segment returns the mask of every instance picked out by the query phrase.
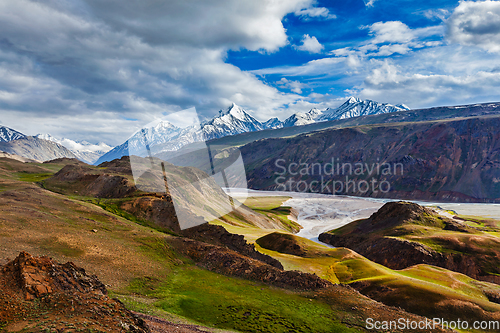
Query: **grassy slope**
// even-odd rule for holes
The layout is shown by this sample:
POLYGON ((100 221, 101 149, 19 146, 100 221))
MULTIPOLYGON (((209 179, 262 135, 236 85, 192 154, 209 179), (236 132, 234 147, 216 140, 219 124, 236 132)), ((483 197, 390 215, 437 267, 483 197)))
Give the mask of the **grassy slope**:
MULTIPOLYGON (((249 197, 244 200, 245 205, 256 212, 265 215, 271 220, 280 221, 281 225, 285 226, 286 231, 293 232, 297 232, 300 227, 296 222, 290 220, 288 216, 292 214, 291 207, 281 206, 290 197, 280 196, 266 196, 262 197, 249 197)), ((231 213, 209 223, 223 226, 228 231, 232 233, 243 235, 248 242, 254 243, 256 239, 277 230, 271 229, 258 228, 244 220, 243 217, 233 213, 231 213)), ((236 198, 242 201, 244 199, 236 198)))
MULTIPOLYGON (((112 295, 117 296, 134 309, 161 315, 172 321, 184 317, 203 324, 243 331, 304 332, 347 332, 347 328, 340 323, 340 319, 355 326, 362 326, 363 317, 351 314, 353 306, 363 304, 368 312, 367 299, 350 295, 331 295, 332 291, 324 293, 297 293, 235 278, 223 276, 203 270, 195 266, 188 260, 180 258, 168 242, 170 236, 120 217, 92 204, 46 191, 28 182, 20 182, 19 179, 37 179, 40 175, 56 171, 54 165, 50 171, 42 166, 14 165, 0 161, 0 207, 3 213, 0 219, 0 243, 9 245, 0 248, 0 256, 13 258, 21 249, 36 255, 49 255, 63 262, 70 260, 98 275, 111 291, 112 295), (21 174, 7 171, 13 169, 26 168, 21 174)), ((298 269, 315 273, 334 282, 346 282, 399 275, 398 280, 418 280, 418 273, 422 271, 398 273, 373 263, 347 249, 326 249, 302 239, 303 245, 311 247, 317 256, 310 258, 303 258, 260 249, 263 253, 269 253, 281 260, 287 269, 298 269)), ((227 226, 230 231, 246 234, 248 239, 253 240, 271 231, 244 226, 227 226)), ((476 299, 480 298, 477 288, 467 287, 476 299)), ((266 202, 252 204, 265 210, 266 202)))
MULTIPOLYGON (((475 258, 476 262, 481 262, 487 273, 494 275, 500 274, 500 269, 496 263, 498 262, 495 253, 500 247, 500 221, 495 219, 478 217, 464 216, 459 216, 461 219, 460 223, 466 226, 473 227, 463 231, 445 230, 445 225, 442 217, 435 215, 423 214, 418 221, 409 220, 398 226, 370 232, 370 237, 390 237, 403 239, 425 245, 438 252, 448 254, 461 254, 475 258)), ((344 235, 350 233, 362 224, 364 220, 360 220, 328 232, 337 235, 344 235)))
MULTIPOLYGON (((448 302, 467 304, 476 306, 486 312, 493 312, 500 313, 500 305, 489 301, 485 294, 485 290, 492 288, 496 293, 500 292, 500 286, 494 284, 477 281, 465 275, 429 265, 419 265, 397 271, 373 262, 348 249, 342 248, 331 249, 293 235, 287 235, 287 237, 295 237, 300 245, 309 249, 308 254, 315 253, 315 256, 301 257, 264 249, 256 244, 257 249, 280 260, 286 269, 298 269, 316 274, 321 277, 336 283, 345 283, 364 282, 368 284, 370 290, 381 288, 393 289, 394 293, 381 296, 380 300, 389 305, 400 306, 412 312, 427 316, 438 315, 451 321, 465 314, 451 307, 443 307, 440 302, 444 304, 448 302)), ((480 318, 478 314, 466 312, 469 318, 480 318)))
POLYGON ((162 314, 168 313, 167 318, 180 316, 203 324, 251 332, 255 331, 294 332, 346 332, 350 330, 339 322, 341 317, 348 317, 348 313, 335 313, 327 302, 309 300, 310 295, 305 295, 239 279, 223 276, 200 269, 178 255, 168 242, 170 236, 120 217, 90 203, 74 199, 42 189, 32 183, 19 181, 20 176, 6 169, 23 169, 35 179, 36 175, 55 171, 29 165, 16 164, 0 160, 0 184, 3 190, 0 194, 0 244, 0 257, 13 258, 19 251, 24 250, 34 255, 47 255, 62 262, 71 261, 86 268, 89 273, 97 274, 113 294, 135 308, 162 314))
POLYGON ((244 332, 262 331, 267 332, 342 332, 346 329, 332 316, 332 311, 328 305, 320 301, 311 301, 303 295, 274 288, 265 285, 224 276, 190 266, 180 267, 162 281, 152 281, 148 279, 139 279, 132 282, 131 291, 157 299, 155 305, 166 311, 190 318, 203 323, 223 328, 232 328, 244 332))
POLYGON ((286 230, 294 233, 299 231, 301 227, 298 223, 290 219, 289 217, 292 213, 291 211, 291 207, 287 206, 283 206, 281 205, 291 197, 283 196, 265 196, 263 197, 249 197, 245 199, 244 204, 248 207, 257 212, 266 216, 270 219, 276 221, 285 226, 286 230))

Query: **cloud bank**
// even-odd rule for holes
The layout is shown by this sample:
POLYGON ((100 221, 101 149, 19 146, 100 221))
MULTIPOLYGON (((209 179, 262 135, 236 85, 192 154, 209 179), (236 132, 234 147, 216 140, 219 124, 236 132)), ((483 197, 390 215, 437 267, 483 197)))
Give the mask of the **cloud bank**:
POLYGON ((24 0, 5 0, 0 2, 0 105, 3 121, 27 133, 49 132, 56 135, 81 139, 93 137, 116 145, 138 126, 164 113, 196 106, 201 115, 209 117, 220 108, 234 102, 249 107, 257 112, 266 108, 277 108, 296 99, 295 94, 285 94, 261 81, 253 75, 225 62, 226 51, 242 49, 274 52, 288 43, 288 37, 281 21, 286 14, 311 8, 312 0, 255 1, 223 0, 172 0, 168 1, 142 0, 119 1, 115 0, 36 1, 24 0), (71 119, 76 120, 84 115, 94 120, 90 126, 81 121, 78 132, 69 132, 71 119), (46 119, 41 123, 19 122, 23 119, 46 119), (108 127, 109 122, 125 125, 118 128, 108 127))

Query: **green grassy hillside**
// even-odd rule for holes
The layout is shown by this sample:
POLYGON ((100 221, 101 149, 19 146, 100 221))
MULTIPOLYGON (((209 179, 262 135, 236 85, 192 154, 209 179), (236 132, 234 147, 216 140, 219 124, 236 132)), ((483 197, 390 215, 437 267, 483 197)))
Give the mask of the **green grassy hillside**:
POLYGON ((259 250, 280 260, 286 269, 299 269, 313 273, 332 282, 349 284, 364 294, 387 305, 398 306, 410 312, 426 316, 445 318, 450 321, 459 318, 466 318, 470 320, 498 320, 500 316, 500 304, 496 303, 500 294, 500 287, 496 284, 478 281, 465 275, 441 268, 428 265, 421 265, 413 266, 403 270, 393 270, 369 260, 353 251, 345 248, 338 248, 332 249, 290 234, 272 233, 256 240, 259 245, 259 250), (284 253, 281 244, 291 242, 300 245, 303 251, 295 255, 284 253), (268 248, 261 247, 266 244, 268 248))
POLYGON ((51 166, 26 164, 0 159, 0 244, 0 257, 13 259, 22 249, 38 256, 47 255, 61 262, 71 261, 78 265, 86 268, 89 274, 97 274, 113 295, 135 310, 158 315, 173 321, 200 323, 221 328, 246 332, 338 332, 363 331, 364 320, 369 317, 390 320, 402 317, 420 320, 418 316, 384 306, 341 286, 333 286, 324 290, 304 292, 288 289, 283 289, 234 277, 213 273, 196 266, 192 260, 184 256, 173 240, 178 238, 115 214, 81 198, 52 192, 42 188, 31 181, 41 174, 48 174, 62 168, 64 164, 51 166), (353 314, 353 306, 360 306, 353 314))

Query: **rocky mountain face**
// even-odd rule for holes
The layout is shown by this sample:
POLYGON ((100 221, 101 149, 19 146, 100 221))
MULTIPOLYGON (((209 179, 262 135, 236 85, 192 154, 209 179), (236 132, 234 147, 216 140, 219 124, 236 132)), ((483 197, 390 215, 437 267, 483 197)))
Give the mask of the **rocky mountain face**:
MULTIPOLYGON (((230 147, 240 147, 258 140, 278 138, 293 137, 303 134, 321 131, 368 125, 393 124, 398 123, 423 122, 436 121, 457 118, 492 117, 500 116, 500 103, 483 103, 481 104, 453 106, 436 107, 425 109, 402 111, 364 116, 327 121, 316 122, 305 125, 280 128, 272 130, 245 133, 233 136, 224 137, 219 139, 211 140, 210 145, 218 154, 221 150, 213 147, 221 147, 221 149, 227 149, 230 147)), ((178 165, 190 165, 203 169, 203 165, 194 164, 195 159, 191 157, 191 162, 178 165)), ((194 144, 186 147, 186 151, 194 148, 194 144)), ((169 154, 165 154, 164 158, 169 159, 169 154)))
POLYGON ((18 139, 26 137, 25 135, 17 131, 5 126, 0 126, 0 142, 7 142, 18 139))
POLYGON ((332 110, 330 109, 324 110, 318 118, 317 116, 317 121, 327 121, 350 118, 362 116, 372 115, 410 110, 410 108, 403 104, 395 106, 387 103, 380 103, 370 100, 361 100, 351 96, 347 101, 337 108, 332 110))
POLYGON ((355 221, 341 228, 325 233, 320 234, 319 240, 337 247, 347 247, 371 260, 393 269, 403 269, 414 265, 423 264, 433 265, 465 274, 475 279, 496 283, 500 283, 499 273, 500 255, 500 240, 488 233, 499 229, 494 222, 483 227, 478 223, 468 222, 462 219, 450 219, 439 215, 432 210, 410 202, 389 202, 367 219, 355 221))
POLYGON ((372 115, 402 111, 406 111, 410 109, 405 105, 399 105, 395 106, 387 103, 380 103, 370 100, 361 100, 355 97, 351 97, 340 106, 334 109, 327 108, 326 110, 321 110, 314 108, 305 113, 298 112, 286 119, 283 123, 283 127, 300 126, 318 122, 338 120, 363 116, 372 115))
POLYGON ((0 322, 6 331, 42 332, 51 331, 64 332, 86 330, 125 332, 146 333, 151 332, 142 320, 137 317, 120 302, 108 297, 106 287, 94 276, 88 275, 83 268, 77 266, 71 262, 61 264, 47 257, 34 257, 25 252, 21 252, 17 258, 0 267, 0 282, 2 289, 0 296, 0 322))
POLYGON ((97 161, 99 157, 103 155, 113 148, 102 142, 98 144, 93 144, 86 141, 75 141, 70 139, 64 138, 58 138, 54 137, 49 134, 39 134, 34 137, 41 139, 51 141, 59 144, 65 147, 71 151, 78 159, 88 164, 92 164, 97 161))
POLYGON ((24 137, 7 142, 0 142, 0 151, 21 156, 25 158, 40 161, 46 161, 61 158, 77 158, 70 150, 63 146, 54 142, 34 137, 24 137))
POLYGON ((0 152, 0 158, 6 158, 16 160, 22 162, 38 162, 36 161, 31 159, 25 158, 21 156, 13 154, 11 154, 4 152, 0 152))
POLYGON ((500 116, 443 121, 363 126, 340 129, 331 129, 290 138, 260 140, 241 147, 241 153, 245 163, 249 188, 263 190, 284 190, 317 192, 327 194, 346 194, 359 196, 446 201, 479 202, 500 202, 500 192, 500 116))

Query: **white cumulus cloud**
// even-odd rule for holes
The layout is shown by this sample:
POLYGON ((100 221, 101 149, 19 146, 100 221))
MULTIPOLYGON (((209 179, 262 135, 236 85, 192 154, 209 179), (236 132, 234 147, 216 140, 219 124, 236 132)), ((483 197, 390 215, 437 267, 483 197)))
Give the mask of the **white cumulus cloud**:
POLYGON ((330 13, 329 9, 324 7, 310 7, 312 8, 307 8, 301 9, 295 12, 294 14, 304 20, 309 20, 313 18, 317 18, 326 20, 338 18, 335 14, 330 13))
POLYGON ((112 144, 117 144, 126 139, 134 127, 164 113, 194 107, 201 113, 201 117, 211 117, 220 109, 234 102, 256 113, 294 102, 299 96, 293 93, 285 94, 261 81, 253 74, 225 62, 228 50, 244 49, 273 52, 288 44, 288 37, 282 23, 283 17, 305 8, 312 8, 314 0, 257 0, 253 1, 227 0, 171 0, 167 1, 147 0, 85 0, 59 1, 1 0, 0 5, 0 111, 5 124, 29 134, 46 133, 78 140, 92 138, 112 144), (106 124, 121 124, 112 128, 106 124))
POLYGON ((500 1, 461 1, 458 7, 456 8, 447 22, 448 30, 448 38, 453 42, 465 45, 471 45, 478 46, 490 52, 500 52, 500 1))
POLYGON ((308 34, 304 34, 302 39, 302 43, 298 48, 299 50, 306 51, 312 53, 320 53, 324 48, 324 46, 320 43, 319 42, 315 36, 309 36, 308 34))

